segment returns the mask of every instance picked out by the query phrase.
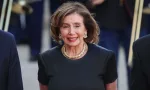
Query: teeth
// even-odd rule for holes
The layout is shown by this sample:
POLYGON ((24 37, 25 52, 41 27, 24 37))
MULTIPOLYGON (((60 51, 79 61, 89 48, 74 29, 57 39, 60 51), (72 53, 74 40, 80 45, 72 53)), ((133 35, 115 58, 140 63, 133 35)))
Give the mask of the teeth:
POLYGON ((76 40, 78 38, 67 38, 70 40, 76 40))

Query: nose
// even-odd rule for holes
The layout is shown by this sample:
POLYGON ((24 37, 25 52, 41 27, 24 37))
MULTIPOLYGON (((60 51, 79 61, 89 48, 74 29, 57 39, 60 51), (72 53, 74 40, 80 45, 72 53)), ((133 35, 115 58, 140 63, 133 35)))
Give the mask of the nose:
POLYGON ((75 30, 74 27, 70 27, 69 34, 75 34, 75 30))

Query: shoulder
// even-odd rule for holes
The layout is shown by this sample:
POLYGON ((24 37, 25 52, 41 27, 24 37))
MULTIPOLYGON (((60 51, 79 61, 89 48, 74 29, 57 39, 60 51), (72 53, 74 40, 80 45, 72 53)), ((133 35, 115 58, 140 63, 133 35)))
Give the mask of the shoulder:
POLYGON ((0 32, 0 49, 5 51, 6 52, 7 51, 14 50, 15 47, 16 49, 16 43, 14 37, 11 33, 2 31, 1 29, 0 32))
POLYGON ((133 44, 133 50, 139 49, 137 50, 142 49, 144 50, 144 49, 147 50, 148 50, 149 47, 150 49, 149 45, 150 47, 150 35, 145 35, 147 36, 144 36, 136 40, 133 44))
POLYGON ((101 66, 106 68, 108 65, 108 67, 111 66, 116 66, 116 58, 114 52, 105 48, 98 45, 92 44, 90 45, 89 46, 89 50, 90 48, 89 52, 92 52, 90 54, 92 58, 92 60, 96 60, 97 63, 100 63, 100 65, 103 65, 101 66))
POLYGON ((142 61, 142 63, 146 66, 148 66, 149 62, 150 54, 149 56, 150 50, 150 35, 145 35, 147 36, 144 36, 140 38, 133 43, 133 53, 136 59, 136 60, 133 61, 136 62, 138 60, 142 61))
POLYGON ((11 33, 2 31, 1 29, 0 32, 0 40, 4 42, 13 41, 14 41, 14 37, 11 33))
POLYGON ((16 55, 17 57, 17 50, 15 41, 14 37, 11 33, 2 31, 1 29, 0 32, 0 54, 1 58, 5 57, 10 58, 7 60, 10 60, 15 61, 13 60, 16 55))
POLYGON ((50 55, 54 55, 53 54, 58 52, 60 50, 61 46, 56 46, 52 48, 40 54, 44 56, 50 55))
POLYGON ((114 56, 114 52, 103 47, 95 44, 89 44, 89 48, 90 50, 95 56, 99 56, 101 58, 107 59, 112 56, 114 56))
POLYGON ((5 32, 2 30, 0 30, 0 37, 5 38, 14 38, 14 36, 10 33, 9 32, 5 32))
POLYGON ((104 54, 109 54, 110 52, 110 54, 114 52, 103 47, 96 44, 89 44, 89 48, 93 50, 94 52, 104 54))
POLYGON ((58 57, 59 52, 60 54, 61 46, 57 46, 55 47, 54 47, 44 52, 39 54, 40 57, 45 61, 45 60, 49 60, 50 62, 50 58, 52 60, 54 60, 52 59, 58 57))
POLYGON ((57 61, 57 59, 58 59, 60 54, 61 52, 60 53, 61 47, 62 46, 58 46, 54 47, 44 52, 39 54, 38 57, 38 64, 40 65, 41 62, 45 67, 48 67, 52 65, 55 61, 57 61), (58 57, 58 58, 57 58, 57 57, 58 57), (51 64, 51 65, 50 65, 50 64, 51 64))

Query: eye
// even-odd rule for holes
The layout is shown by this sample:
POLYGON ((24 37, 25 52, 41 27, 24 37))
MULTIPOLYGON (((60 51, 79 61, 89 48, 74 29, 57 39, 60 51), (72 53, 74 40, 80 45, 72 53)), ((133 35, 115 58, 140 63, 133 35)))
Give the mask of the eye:
POLYGON ((69 26, 67 25, 63 25, 62 28, 69 28, 69 26))
POLYGON ((73 27, 78 28, 80 27, 80 25, 76 25, 73 27))
POLYGON ((78 25, 76 26, 74 27, 81 27, 78 25))

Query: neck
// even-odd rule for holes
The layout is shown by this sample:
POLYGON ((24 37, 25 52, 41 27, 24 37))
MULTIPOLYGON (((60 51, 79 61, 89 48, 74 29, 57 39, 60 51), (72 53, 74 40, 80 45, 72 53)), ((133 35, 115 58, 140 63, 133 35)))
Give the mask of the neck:
POLYGON ((84 47, 85 42, 82 43, 76 46, 71 46, 65 45, 65 49, 66 53, 70 56, 75 56, 81 53, 84 47))

